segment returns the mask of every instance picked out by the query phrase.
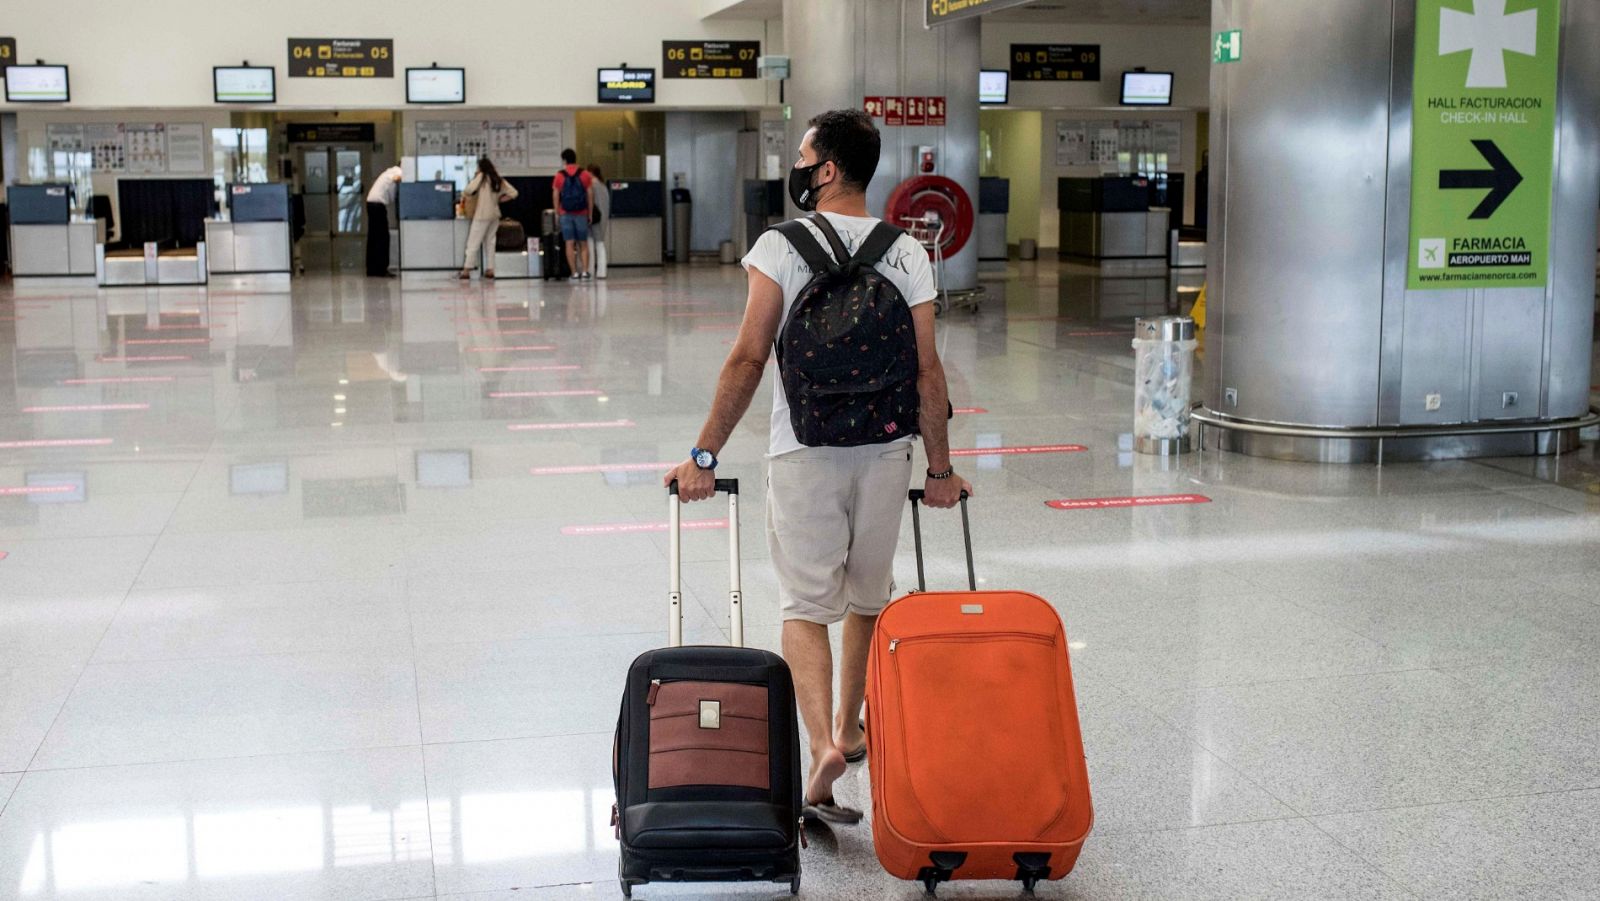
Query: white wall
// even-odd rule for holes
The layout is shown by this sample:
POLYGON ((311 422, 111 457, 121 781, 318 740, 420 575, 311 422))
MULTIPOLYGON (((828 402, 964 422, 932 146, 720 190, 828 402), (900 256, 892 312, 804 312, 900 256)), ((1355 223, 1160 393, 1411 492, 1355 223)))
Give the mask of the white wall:
POLYGON ((982 67, 1009 70, 1011 43, 1098 44, 1101 48, 1101 82, 1032 83, 1015 80, 1011 86, 1009 108, 1042 110, 1039 243, 1042 248, 1058 246, 1059 216, 1055 201, 1057 178, 1100 175, 1095 167, 1057 167, 1055 152, 1057 121, 1123 119, 1176 120, 1182 124, 1182 163, 1169 168, 1185 174, 1186 219, 1192 220, 1194 208, 1194 175, 1199 169, 1197 114, 1209 106, 1210 32, 1205 26, 1057 25, 985 21, 982 32, 982 67), (1121 72, 1142 66, 1153 71, 1174 71, 1174 106, 1169 110, 1131 109, 1118 106, 1121 72))
POLYGON ((699 4, 685 0, 604 0, 600 3, 574 3, 567 0, 522 0, 454 5, 370 0, 282 0, 251 8, 189 0, 141 0, 133 4, 96 0, 18 0, 7 4, 3 30, 17 39, 19 59, 69 64, 74 108, 127 108, 213 107, 210 67, 241 62, 277 67, 279 108, 403 108, 405 66, 466 66, 469 103, 487 107, 567 107, 596 105, 596 68, 623 63, 657 68, 659 107, 748 108, 777 103, 777 83, 755 80, 698 81, 662 78, 662 40, 749 40, 778 39, 778 30, 759 20, 701 20, 699 4), (291 37, 393 38, 396 77, 387 79, 287 78, 287 40, 291 37))

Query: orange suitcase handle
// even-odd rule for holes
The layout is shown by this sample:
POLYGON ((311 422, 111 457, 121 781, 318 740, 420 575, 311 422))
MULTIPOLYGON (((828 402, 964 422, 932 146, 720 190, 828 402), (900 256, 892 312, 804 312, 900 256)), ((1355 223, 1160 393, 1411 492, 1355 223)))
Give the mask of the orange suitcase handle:
MULTIPOLYGON (((926 592, 919 510, 920 502, 924 500, 925 491, 921 489, 911 489, 908 494, 912 511, 915 555, 918 581, 917 592, 926 592)), ((962 491, 960 495, 960 505, 969 590, 976 591, 976 583, 972 547, 970 525, 967 506, 968 492, 962 491)))

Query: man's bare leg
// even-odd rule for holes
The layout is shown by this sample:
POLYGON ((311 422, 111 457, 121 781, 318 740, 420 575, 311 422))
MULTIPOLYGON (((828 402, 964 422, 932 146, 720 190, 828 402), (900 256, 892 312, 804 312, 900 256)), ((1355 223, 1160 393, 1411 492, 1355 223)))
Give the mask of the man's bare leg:
POLYGON ((840 663, 840 702, 833 732, 835 745, 841 752, 854 751, 862 746, 864 739, 860 724, 864 695, 868 654, 877 617, 852 613, 847 614, 843 627, 842 657, 840 663))
POLYGON ((826 626, 799 620, 784 621, 782 633, 783 654, 790 667, 795 687, 798 706, 809 736, 812 766, 804 797, 807 803, 830 801, 833 797, 832 785, 848 769, 843 755, 834 744, 832 737, 832 655, 826 626))

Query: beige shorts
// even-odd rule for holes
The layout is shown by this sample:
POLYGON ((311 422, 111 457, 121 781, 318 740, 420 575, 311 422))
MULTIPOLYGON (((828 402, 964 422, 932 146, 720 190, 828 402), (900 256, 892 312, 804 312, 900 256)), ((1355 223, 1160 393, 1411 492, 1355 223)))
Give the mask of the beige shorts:
POLYGON ((894 595, 893 563, 912 469, 912 451, 909 441, 849 448, 809 447, 770 459, 767 504, 767 541, 778 579, 782 619, 828 624, 842 620, 848 612, 875 617, 894 595))

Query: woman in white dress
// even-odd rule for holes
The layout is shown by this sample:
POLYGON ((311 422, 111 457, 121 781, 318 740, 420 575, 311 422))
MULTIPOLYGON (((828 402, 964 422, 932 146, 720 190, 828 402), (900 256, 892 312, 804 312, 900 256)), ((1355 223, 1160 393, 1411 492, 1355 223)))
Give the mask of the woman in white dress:
POLYGON ((494 278, 493 262, 496 236, 501 215, 501 203, 515 199, 518 193, 512 185, 501 177, 490 159, 485 155, 478 160, 478 171, 464 191, 463 198, 476 197, 476 204, 465 249, 464 266, 458 278, 469 279, 480 255, 487 261, 484 274, 486 278, 494 278))

